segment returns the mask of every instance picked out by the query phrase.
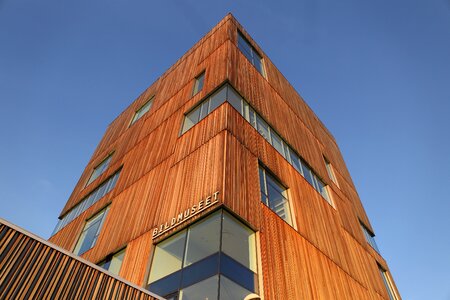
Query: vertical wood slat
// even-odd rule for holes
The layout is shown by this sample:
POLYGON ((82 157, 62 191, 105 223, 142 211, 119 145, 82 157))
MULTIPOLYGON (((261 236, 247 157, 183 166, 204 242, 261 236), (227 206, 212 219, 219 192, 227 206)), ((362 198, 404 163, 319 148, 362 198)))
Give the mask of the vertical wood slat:
POLYGON ((108 295, 120 299, 163 299, 147 291, 132 284, 119 279, 103 271, 99 267, 95 266, 53 246, 49 243, 35 237, 5 221, 0 218, 0 245, 2 245, 0 255, 1 259, 0 276, 0 299, 102 299, 108 295), (113 285, 122 286, 121 290, 108 288, 113 285), (74 281, 72 274, 76 274, 74 281))

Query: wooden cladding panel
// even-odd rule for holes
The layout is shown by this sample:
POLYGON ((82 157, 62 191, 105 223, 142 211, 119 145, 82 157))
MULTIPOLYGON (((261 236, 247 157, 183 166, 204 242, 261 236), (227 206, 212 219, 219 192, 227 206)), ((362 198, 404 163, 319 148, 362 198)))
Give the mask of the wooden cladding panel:
POLYGON ((107 273, 62 252, 28 235, 13 228, 1 220, 0 225, 0 243, 1 247, 0 258, 0 299, 157 299, 148 292, 133 286, 126 282, 111 276, 107 273))
POLYGON ((260 208, 261 196, 259 187, 258 164, 258 160, 256 156, 249 151, 233 136, 227 132, 226 145, 226 161, 224 179, 225 184, 224 189, 224 202, 226 206, 246 220, 251 224, 253 228, 258 230, 260 226, 260 208))
POLYGON ((128 281, 133 282, 141 286, 146 286, 145 275, 149 268, 150 256, 152 252, 153 245, 152 236, 151 232, 149 231, 128 243, 126 249, 126 254, 123 261, 121 270, 119 275, 128 281))
POLYGON ((262 226, 260 236, 261 240, 264 284, 264 294, 267 299, 357 299, 371 299, 369 291, 341 269, 332 261, 315 247, 309 243, 265 206, 261 204, 262 219, 262 226))

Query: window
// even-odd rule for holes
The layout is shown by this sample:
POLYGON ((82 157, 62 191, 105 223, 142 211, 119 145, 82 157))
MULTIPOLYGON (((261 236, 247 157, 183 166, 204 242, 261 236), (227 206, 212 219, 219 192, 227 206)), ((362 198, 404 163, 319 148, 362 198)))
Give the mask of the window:
POLYGON ((325 162, 326 167, 329 178, 337 185, 338 185, 338 183, 335 175, 333 166, 331 164, 326 157, 323 157, 325 162))
POLYGON ((130 125, 134 124, 137 121, 144 115, 148 112, 151 107, 153 102, 154 96, 152 96, 145 104, 136 111, 134 115, 130 125))
POLYGON ((114 254, 109 256, 104 260, 98 264, 99 266, 108 271, 116 275, 118 275, 125 255, 125 249, 122 249, 114 254))
POLYGON ((367 242, 371 245, 372 249, 373 247, 379 254, 379 250, 374 237, 376 236, 361 222, 360 223, 361 227, 367 242))
POLYGON ((109 154, 100 164, 95 167, 87 183, 86 182, 86 186, 88 185, 100 176, 108 167, 111 160, 113 154, 109 154))
POLYGON ((155 248, 147 289, 168 299, 178 299, 182 300, 195 299, 243 299, 247 296, 258 293, 257 266, 256 257, 256 240, 254 232, 227 212, 223 210, 219 210, 206 218, 197 222, 180 232, 157 244, 155 248))
POLYGON ((105 208, 100 212, 87 221, 74 250, 75 255, 80 255, 84 253, 90 249, 94 246, 99 235, 104 221, 109 208, 105 208))
POLYGON ((399 298, 397 298, 393 287, 392 282, 389 277, 388 273, 378 264, 378 267, 385 286, 390 300, 396 300, 399 298))
POLYGON ((120 174, 120 170, 106 180, 96 188, 90 193, 81 201, 63 216, 58 222, 52 234, 53 235, 63 228, 91 206, 107 194, 114 188, 120 174))
POLYGON ((227 97, 227 85, 225 85, 220 88, 213 94, 202 101, 195 108, 185 115, 184 121, 183 123, 182 134, 189 130, 191 128, 210 113, 221 104, 226 101, 227 97))
POLYGON ((205 72, 203 72, 195 78, 195 81, 193 91, 193 96, 195 95, 202 90, 204 82, 205 72))
POLYGON ((285 221, 292 226, 289 204, 287 197, 286 188, 277 181, 274 177, 267 173, 265 169, 260 166, 259 171, 261 194, 261 201, 269 207, 273 211, 285 221))
POLYGON ((238 46, 241 51, 252 64, 258 71, 261 75, 265 76, 264 71, 262 60, 262 58, 255 49, 250 43, 243 35, 241 32, 238 32, 238 46))

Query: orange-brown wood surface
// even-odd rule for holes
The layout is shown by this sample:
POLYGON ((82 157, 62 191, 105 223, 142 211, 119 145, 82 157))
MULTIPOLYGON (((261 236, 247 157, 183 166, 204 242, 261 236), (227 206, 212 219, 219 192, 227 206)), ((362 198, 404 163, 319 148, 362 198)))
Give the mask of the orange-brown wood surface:
POLYGON ((126 246, 126 252, 120 276, 145 287, 154 243, 184 227, 222 204, 236 213, 254 229, 260 232, 262 271, 263 287, 265 299, 388 299, 376 262, 388 271, 387 263, 366 241, 360 226, 360 220, 367 228, 372 229, 335 140, 300 96, 255 43, 255 48, 263 55, 267 78, 258 73, 237 47, 237 29, 252 40, 232 16, 228 15, 167 71, 110 124, 62 212, 62 216, 118 169, 122 168, 117 184, 112 191, 49 239, 69 251, 73 249, 87 219, 107 205, 110 209, 95 247, 83 254, 84 258, 96 263, 112 253, 126 246), (225 81, 229 82, 282 137, 289 145, 305 159, 319 177, 327 184, 333 201, 331 206, 229 103, 224 103, 184 134, 180 135, 184 114, 225 81), (264 164, 288 189, 288 196, 295 216, 293 228, 261 203, 258 170, 258 164, 264 164), (171 230, 156 240, 152 240, 152 229, 218 190, 220 203, 171 230), (85 187, 93 169, 110 153, 114 153, 109 168, 97 179, 85 187), (130 126, 134 113, 153 95, 153 105, 147 114, 130 126), (204 88, 196 95, 192 96, 194 78, 204 70, 205 74, 204 88), (328 176, 323 156, 334 166, 339 188, 328 176))

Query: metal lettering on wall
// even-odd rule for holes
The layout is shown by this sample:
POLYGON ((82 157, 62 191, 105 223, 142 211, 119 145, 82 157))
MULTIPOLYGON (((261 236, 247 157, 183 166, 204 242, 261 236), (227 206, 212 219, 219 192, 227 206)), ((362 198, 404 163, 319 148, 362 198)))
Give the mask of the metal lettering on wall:
POLYGON ((174 217, 169 221, 164 224, 161 224, 160 226, 153 229, 153 239, 161 235, 177 225, 178 225, 186 221, 190 218, 204 210, 209 207, 215 204, 219 201, 218 195, 220 191, 215 191, 212 195, 207 197, 203 200, 201 200, 196 204, 191 207, 180 213, 175 217, 174 217))

